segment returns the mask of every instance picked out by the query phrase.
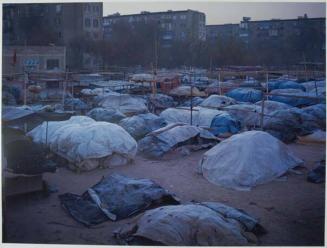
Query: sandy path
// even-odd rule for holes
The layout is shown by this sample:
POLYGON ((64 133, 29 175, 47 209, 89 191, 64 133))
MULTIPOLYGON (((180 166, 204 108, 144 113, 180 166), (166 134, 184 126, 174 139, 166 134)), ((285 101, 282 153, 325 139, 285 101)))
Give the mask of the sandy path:
MULTIPOLYGON (((131 220, 130 219, 114 222, 107 221, 93 229, 89 229, 73 220, 62 208, 59 203, 58 194, 69 192, 79 194, 100 180, 101 177, 114 172, 137 178, 150 178, 177 195, 183 201, 217 201, 228 204, 234 207, 241 208, 259 219, 268 232, 268 233, 260 238, 260 244, 265 245, 322 245, 324 234, 324 210, 325 184, 313 184, 306 181, 306 173, 302 175, 291 174, 286 181, 275 181, 255 188, 247 192, 230 190, 211 184, 200 175, 196 173, 198 162, 205 151, 198 151, 186 157, 174 154, 161 161, 148 160, 138 156, 134 164, 113 169, 101 169, 87 173, 77 174, 64 168, 59 168, 56 174, 46 174, 45 178, 51 185, 55 185, 59 191, 46 198, 35 195, 23 197, 16 197, 8 200, 6 207, 6 231, 8 242, 27 243, 55 243, 78 244, 116 244, 111 233, 119 226, 131 220)), ((307 145, 291 144, 291 149, 300 157, 304 159, 308 168, 312 168, 315 161, 325 158, 325 147, 321 145, 307 145)))

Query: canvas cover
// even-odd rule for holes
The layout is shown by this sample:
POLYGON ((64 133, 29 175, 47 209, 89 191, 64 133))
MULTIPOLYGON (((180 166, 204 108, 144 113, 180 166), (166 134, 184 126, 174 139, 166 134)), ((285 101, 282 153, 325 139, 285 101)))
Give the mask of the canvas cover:
POLYGON ((205 153, 200 163, 200 168, 205 178, 212 183, 228 188, 239 190, 248 190, 255 186, 269 182, 277 178, 285 173, 290 169, 300 165, 303 161, 293 155, 286 145, 274 137, 267 133, 262 131, 249 131, 234 135, 220 143, 205 153))
MULTIPOLYGON (((205 127, 210 127, 211 123, 215 116, 224 113, 223 111, 222 111, 200 107, 194 107, 192 113, 192 125, 196 126, 205 127)), ((160 116, 164 118, 167 122, 172 123, 179 123, 190 124, 191 122, 191 113, 190 109, 186 108, 169 108, 161 112, 160 116)))
POLYGON ((162 156, 173 149, 181 145, 189 143, 195 145, 199 145, 205 144, 207 148, 207 146, 211 146, 217 142, 216 137, 208 131, 198 127, 188 125, 180 124, 170 124, 166 126, 150 133, 138 142, 139 150, 142 154, 148 157, 157 158, 162 156))
POLYGON ((216 95, 211 95, 203 101, 200 105, 202 107, 218 108, 227 106, 231 105, 236 104, 236 101, 232 98, 226 96, 216 95))
POLYGON ((66 193, 59 196, 62 205, 75 220, 87 226, 90 226, 98 224, 108 220, 116 221, 117 220, 123 219, 152 207, 161 205, 172 204, 179 204, 179 200, 173 195, 152 180, 146 179, 136 179, 118 174, 113 174, 104 178, 85 192, 81 196, 69 193, 66 193))
POLYGON ((202 97, 206 95, 206 93, 201 91, 196 87, 186 86, 180 86, 171 90, 170 93, 171 95, 180 96, 191 96, 191 95, 195 97, 195 96, 202 97), (191 87, 192 89, 192 95, 191 92, 191 87))
POLYGON ((262 91, 256 89, 248 88, 237 88, 228 92, 226 95, 227 96, 236 100, 236 101, 243 102, 249 102, 254 103, 261 100, 263 96, 262 91))
POLYGON ((30 131, 27 135, 33 138, 33 142, 47 144, 51 151, 68 160, 72 166, 81 170, 90 170, 98 167, 99 166, 114 166, 128 163, 129 161, 133 159, 137 151, 137 143, 123 128, 115 124, 104 122, 97 122, 90 118, 85 116, 75 116, 66 121, 54 121, 48 122, 48 129, 45 121, 39 126, 30 131))
POLYGON ((119 124, 122 127, 133 137, 137 140, 142 138, 147 134, 157 129, 164 127, 167 123, 164 118, 163 118, 151 113, 147 113, 125 118, 120 121, 119 124))
POLYGON ((171 206, 165 206, 151 210, 146 211, 145 213, 132 223, 124 226, 115 232, 115 236, 120 244, 139 245, 195 246, 204 246, 245 245, 255 241, 248 239, 247 233, 251 233, 260 234, 256 230, 263 229, 255 218, 249 215, 245 212, 217 202, 205 202, 193 204, 191 203, 181 205, 171 206))
POLYGON ((104 121, 108 122, 115 123, 119 122, 121 120, 126 117, 126 116, 117 109, 111 108, 103 108, 97 107, 99 108, 95 108, 89 111, 86 115, 97 121, 104 121))
POLYGON ((137 114, 149 112, 148 111, 146 104, 146 100, 139 97, 126 94, 107 94, 99 101, 98 105, 101 107, 106 108, 112 108, 117 109, 121 112, 126 115, 132 115, 137 114))

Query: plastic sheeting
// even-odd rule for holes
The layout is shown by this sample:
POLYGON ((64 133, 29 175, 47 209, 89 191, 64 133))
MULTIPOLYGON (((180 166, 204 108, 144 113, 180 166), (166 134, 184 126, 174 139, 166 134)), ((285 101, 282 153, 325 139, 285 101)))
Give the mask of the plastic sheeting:
MULTIPOLYGON (((264 103, 264 112, 265 114, 269 114, 277 110, 284 110, 286 109, 293 108, 293 106, 283 103, 275 101, 267 100, 264 103)), ((260 114, 261 112, 262 101, 260 101, 254 104, 260 107, 260 114)))
POLYGON ((193 97, 193 98, 184 102, 179 106, 184 107, 189 107, 191 106, 191 102, 192 100, 192 105, 193 107, 198 106, 204 101, 204 99, 200 97, 193 97))
POLYGON ((273 94, 290 95, 288 96, 276 96, 278 95, 273 96, 269 96, 269 99, 275 101, 285 103, 292 106, 298 107, 303 106, 307 106, 317 104, 321 101, 316 99, 300 98, 300 96, 316 97, 316 95, 312 93, 303 92, 302 90, 298 89, 278 89, 276 90, 272 90, 271 93, 273 94), (299 96, 297 97, 291 97, 293 96, 299 96))
POLYGON ((67 98, 64 103, 66 108, 73 108, 75 110, 84 110, 88 109, 88 108, 87 104, 78 98, 67 98))
POLYGON ((325 130, 326 124, 326 105, 324 104, 318 104, 314 105, 302 108, 301 110, 306 113, 311 115, 315 116, 321 129, 325 130))
POLYGON ((90 188, 83 194, 81 196, 69 193, 64 194, 59 196, 61 203, 74 219, 82 223, 87 226, 95 225, 108 220, 114 221, 126 218, 155 206, 171 204, 179 204, 179 200, 176 198, 166 190, 151 180, 147 179, 136 179, 117 174, 113 174, 103 179, 98 183, 90 188))
POLYGON ((150 94, 148 98, 148 101, 152 104, 157 108, 165 108, 174 107, 175 105, 174 99, 170 96, 163 94, 150 94))
POLYGON ((32 130, 27 135, 32 137, 34 142, 46 144, 50 147, 51 151, 68 160, 75 168, 82 170, 91 170, 96 168, 99 166, 113 166, 125 164, 133 159, 137 151, 137 143, 123 128, 115 124, 104 122, 97 122, 88 117, 80 116, 75 116, 66 121, 48 122, 48 128, 46 122, 32 130))
POLYGON ((250 88, 237 88, 230 91, 225 95, 232 98, 233 98, 238 101, 243 102, 249 102, 253 103, 257 102, 261 100, 263 95, 261 91, 259 90, 254 89, 250 88))
POLYGON ((249 131, 239 134, 237 134, 223 141, 205 153, 200 163, 200 167, 204 177, 209 181, 215 184, 228 188, 239 190, 248 190, 257 185, 267 183, 277 178, 285 173, 290 169, 300 165, 303 161, 293 155, 286 145, 266 132, 258 131, 249 131))
POLYGON ((141 74, 136 74, 132 75, 131 80, 134 81, 153 81, 155 79, 154 75, 150 74, 146 74, 145 73, 141 74))
POLYGON ((222 113, 224 114, 217 115, 212 121, 210 128, 210 132, 217 136, 223 137, 230 136, 237 133, 241 130, 241 122, 232 117, 227 113, 222 113))
POLYGON ((289 108, 291 109, 279 110, 275 111, 270 114, 270 116, 264 118, 264 130, 268 132, 284 142, 291 142, 295 140, 298 135, 306 135, 311 133, 319 128, 319 120, 315 116, 306 113, 302 110, 297 108, 289 108))
POLYGON ((226 96, 216 95, 211 95, 203 101, 200 105, 201 107, 205 107, 218 108, 227 106, 231 105, 236 104, 236 101, 232 98, 226 96))
MULTIPOLYGON (((191 96, 191 86, 180 86, 171 90, 170 93, 171 95, 180 96, 191 96)), ((201 97, 206 96, 206 93, 201 91, 196 87, 193 87, 192 92, 192 96, 197 96, 201 97)))
POLYGON ((133 96, 126 94, 107 94, 99 103, 98 105, 104 108, 112 108, 117 109, 126 115, 131 115, 144 113, 148 112, 148 110, 146 104, 146 100, 139 97, 133 96))
MULTIPOLYGON (((209 109, 200 107, 194 107, 192 113, 192 125, 203 127, 210 127, 211 123, 215 116, 223 113, 225 112, 213 109, 209 109)), ((161 112, 160 116, 164 118, 167 122, 172 123, 179 123, 190 124, 191 122, 191 111, 188 109, 169 108, 161 112)))
POLYGON ((217 142, 216 137, 208 131, 198 127, 188 125, 178 124, 170 124, 165 127, 150 133, 138 142, 139 150, 142 154, 148 157, 157 158, 162 156, 173 149, 179 146, 187 144, 194 145, 205 145, 205 147, 211 146, 217 142))
POLYGON ((321 80, 319 81, 310 81, 302 83, 301 85, 304 86, 306 91, 309 92, 313 90, 315 90, 316 86, 318 88, 324 88, 326 87, 326 83, 325 80, 321 80))
POLYGON ((151 113, 146 113, 148 114, 141 114, 136 116, 128 117, 120 121, 119 124, 121 126, 133 137, 137 140, 142 138, 147 134, 155 130, 163 127, 167 125, 167 123, 164 118, 158 116, 151 113))
POLYGON ((261 233, 256 230, 264 230, 256 219, 252 217, 242 210, 239 210, 217 202, 202 202, 204 203, 178 205, 176 206, 166 206, 147 211, 132 223, 124 226, 115 232, 115 237, 121 244, 138 245, 196 246, 211 246, 244 245, 255 241, 249 239, 246 233, 261 233))
POLYGON ((126 117, 126 116, 117 109, 112 109, 98 108, 94 108, 86 114, 89 117, 97 121, 103 121, 115 123, 119 122, 121 120, 126 117))
POLYGON ((242 127, 246 127, 249 128, 253 127, 258 126, 260 125, 261 111, 261 107, 251 104, 236 104, 238 105, 233 105, 225 107, 224 110, 226 111, 233 117, 237 120, 241 122, 242 127))

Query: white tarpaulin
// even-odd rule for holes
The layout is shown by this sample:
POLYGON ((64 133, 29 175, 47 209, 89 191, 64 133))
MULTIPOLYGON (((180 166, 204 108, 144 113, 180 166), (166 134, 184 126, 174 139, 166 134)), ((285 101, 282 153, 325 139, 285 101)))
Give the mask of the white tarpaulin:
POLYGON ((260 116, 261 111, 261 107, 253 104, 235 104, 237 105, 233 105, 225 107, 224 110, 228 112, 231 116, 240 121, 243 127, 252 127, 260 125, 260 120, 261 114, 260 116))
MULTIPOLYGON (((192 113, 192 125, 196 126, 205 127, 210 127, 211 123, 215 116, 225 113, 224 111, 220 111, 218 110, 199 107, 194 107, 192 113)), ((190 124, 191 120, 191 113, 190 109, 184 108, 169 108, 161 112, 160 116, 164 118, 167 122, 172 123, 179 123, 190 124)))
POLYGON ((99 102, 99 106, 103 107, 104 108, 113 108, 117 109, 123 113, 123 114, 128 115, 139 114, 148 112, 148 110, 146 104, 146 100, 139 97, 133 96, 126 94, 119 94, 121 95, 113 94, 109 94, 99 102))
POLYGON ((63 157, 80 170, 90 170, 100 166, 114 166, 128 163, 129 161, 133 159, 137 151, 137 143, 123 128, 115 124, 104 122, 97 122, 88 117, 82 116, 75 116, 66 121, 48 122, 48 129, 46 122, 32 130, 27 135, 32 137, 34 142, 43 144, 47 143, 51 150, 53 152, 63 157))
POLYGON ((232 98, 226 96, 216 95, 211 95, 203 101, 200 105, 202 107, 208 107, 215 108, 224 107, 230 105, 236 104, 236 100, 235 100, 232 98))
POLYGON ((234 135, 220 143, 205 153, 200 163, 200 168, 205 178, 212 183, 228 188, 240 190, 247 190, 257 185, 269 182, 285 173, 290 169, 300 165, 303 161, 294 156, 285 144, 269 134, 262 131, 249 131, 240 134, 234 135))
MULTIPOLYGON (((182 96, 191 96, 191 86, 179 86, 179 87, 172 89, 170 92, 171 95, 182 96)), ((206 93, 201 91, 196 87, 193 87, 192 90, 192 96, 206 96, 206 93)))
MULTIPOLYGON (((265 114, 269 114, 273 112, 274 111, 278 110, 282 110, 286 109, 293 108, 293 106, 280 102, 268 100, 267 99, 264 103, 264 112, 265 114)), ((260 102, 258 102, 254 104, 260 107, 262 106, 262 101, 258 101, 260 102)), ((261 110, 260 111, 261 113, 261 110)))

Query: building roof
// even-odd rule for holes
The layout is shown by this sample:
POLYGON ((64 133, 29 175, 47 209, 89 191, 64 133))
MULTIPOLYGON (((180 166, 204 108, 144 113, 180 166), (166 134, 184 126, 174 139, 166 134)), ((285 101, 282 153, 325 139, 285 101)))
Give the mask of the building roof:
POLYGON ((149 12, 145 11, 137 14, 117 15, 113 14, 114 15, 108 15, 103 18, 118 18, 122 17, 137 16, 145 16, 152 15, 169 14, 176 14, 181 13, 194 12, 202 14, 205 14, 199 11, 188 9, 189 10, 184 10, 170 11, 172 10, 157 12, 149 12))
MULTIPOLYGON (((318 20, 325 21, 326 18, 324 17, 318 17, 316 18, 303 18, 285 19, 277 19, 263 20, 247 21, 250 23, 270 22, 276 22, 293 21, 311 20, 318 20)), ((215 27, 231 25, 239 25, 239 23, 228 23, 224 24, 209 24, 205 26, 207 27, 215 27)), ((242 19, 240 22, 244 22, 242 19)))

